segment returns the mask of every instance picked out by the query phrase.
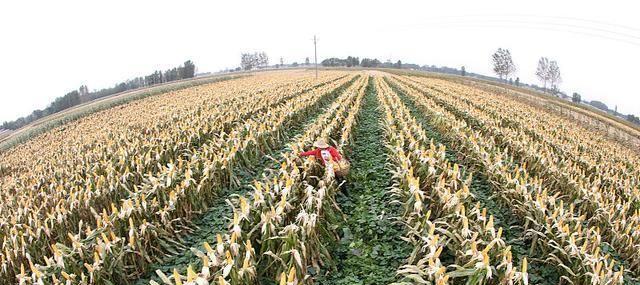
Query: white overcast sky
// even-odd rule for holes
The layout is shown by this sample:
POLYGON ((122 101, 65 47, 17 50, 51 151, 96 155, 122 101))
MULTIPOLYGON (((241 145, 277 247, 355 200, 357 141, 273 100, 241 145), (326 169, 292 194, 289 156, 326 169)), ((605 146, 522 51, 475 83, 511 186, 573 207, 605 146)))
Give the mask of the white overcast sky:
POLYGON ((123 80, 176 66, 188 59, 195 61, 199 72, 214 71, 237 66, 242 51, 266 51, 274 64, 282 56, 286 62, 303 62, 305 57, 313 58, 312 36, 318 35, 318 59, 351 55, 422 64, 457 67, 464 65, 471 72, 491 74, 490 54, 499 47, 510 48, 518 68, 517 75, 525 82, 537 83, 533 73, 539 56, 546 56, 559 62, 563 78, 561 88, 570 94, 577 91, 587 99, 602 101, 624 113, 640 114, 640 92, 637 86, 640 60, 640 7, 632 1, 288 1, 204 1, 1 1, 0 10, 0 122, 29 114, 33 109, 46 107, 51 100, 84 84, 91 90, 110 86, 123 80))

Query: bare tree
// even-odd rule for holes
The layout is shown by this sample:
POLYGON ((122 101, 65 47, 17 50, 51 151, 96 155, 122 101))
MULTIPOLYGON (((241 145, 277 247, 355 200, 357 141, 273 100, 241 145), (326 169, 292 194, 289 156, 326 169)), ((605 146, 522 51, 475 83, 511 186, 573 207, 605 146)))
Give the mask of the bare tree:
POLYGON ((548 58, 544 57, 541 57, 538 62, 538 65, 535 74, 541 82, 543 82, 544 86, 544 90, 546 90, 547 82, 549 78, 549 73, 548 75, 549 69, 549 62, 548 58))
POLYGON ((250 70, 257 67, 264 67, 268 66, 268 62, 269 62, 267 54, 264 52, 257 52, 253 53, 242 53, 241 56, 241 65, 242 69, 246 70, 250 70))
POLYGON ((501 80, 508 78, 508 76, 516 71, 516 68, 509 50, 500 48, 492 55, 493 71, 499 76, 501 80))
POLYGON ((558 86, 561 82, 562 80, 560 70, 558 65, 556 61, 550 61, 548 71, 548 80, 550 83, 552 89, 557 92, 558 90, 558 86))
POLYGON ((256 68, 260 66, 260 61, 259 54, 256 52, 252 54, 251 57, 252 66, 256 68))
POLYGON ((258 65, 263 67, 267 67, 269 62, 268 56, 267 56, 266 52, 261 52, 257 54, 258 61, 258 65))
POLYGON ((255 68, 255 62, 254 55, 249 53, 242 53, 241 56, 241 66, 243 70, 251 70, 254 66, 255 68))

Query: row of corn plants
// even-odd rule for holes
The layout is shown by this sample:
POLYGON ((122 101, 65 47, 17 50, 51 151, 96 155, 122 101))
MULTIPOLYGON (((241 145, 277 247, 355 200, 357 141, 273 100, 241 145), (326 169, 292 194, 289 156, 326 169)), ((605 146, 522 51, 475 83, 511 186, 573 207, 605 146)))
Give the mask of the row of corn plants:
MULTIPOLYGON (((172 160, 153 174, 147 174, 140 184, 132 187, 136 191, 131 191, 126 199, 122 199, 117 206, 113 203, 110 211, 104 208, 101 213, 93 211, 93 218, 96 222, 94 227, 86 226, 83 232, 68 232, 69 243, 58 242, 52 245, 52 257, 46 257, 44 263, 31 266, 31 276, 19 275, 19 279, 36 280, 40 279, 63 280, 75 279, 73 275, 81 281, 83 276, 90 283, 94 283, 98 280, 108 280, 124 282, 138 275, 156 257, 173 247, 180 246, 173 238, 187 227, 185 223, 193 210, 206 206, 207 197, 214 195, 221 186, 229 184, 233 179, 232 169, 236 165, 259 155, 262 147, 268 147, 273 139, 279 137, 278 133, 284 131, 283 124, 289 120, 302 119, 308 110, 333 91, 341 81, 334 82, 302 94, 263 113, 256 114, 243 123, 238 123, 227 136, 212 139, 199 149, 193 151, 187 156, 172 160)), ((349 84, 350 80, 341 84, 349 84)))
MULTIPOLYGON (((13 182, 20 185, 4 184, 12 192, 20 192, 26 196, 22 190, 30 188, 62 188, 66 180, 91 179, 97 180, 101 177, 91 177, 92 172, 86 170, 86 164, 103 164, 112 162, 111 168, 118 170, 126 163, 127 168, 144 171, 153 171, 157 164, 165 164, 169 157, 173 158, 180 155, 214 136, 219 136, 250 115, 259 111, 265 111, 272 103, 287 98, 282 94, 291 94, 293 88, 300 88, 313 83, 305 81, 281 84, 264 90, 259 90, 253 95, 242 92, 238 95, 234 94, 236 88, 228 90, 216 88, 210 92, 221 92, 209 103, 194 101, 208 107, 200 107, 168 116, 164 106, 171 104, 160 98, 150 103, 137 103, 147 108, 157 108, 153 114, 145 114, 144 119, 128 125, 122 125, 132 120, 127 116, 113 116, 118 121, 105 135, 113 140, 112 133, 119 131, 121 127, 141 132, 135 136, 122 139, 123 135, 133 135, 126 132, 114 141, 102 142, 88 135, 88 141, 82 141, 85 123, 81 122, 74 129, 78 134, 67 130, 67 135, 72 138, 80 136, 80 141, 74 142, 79 145, 86 143, 80 148, 61 148, 58 161, 46 161, 47 166, 34 168, 29 177, 18 177, 19 171, 12 173, 13 182), (79 150, 85 152, 88 158, 77 162, 77 157, 70 159, 71 151, 75 154, 79 150), (253 99, 258 99, 262 102, 239 110, 234 109, 253 99), (145 157, 141 165, 136 165, 136 157, 145 157), (157 120, 156 126, 148 126, 149 119, 157 120), (176 132, 181 140, 171 141, 176 134, 170 135, 172 132, 176 132), (169 150, 157 149, 175 143, 169 150), (70 172, 64 171, 70 166, 76 167, 70 172), (57 170, 56 176, 46 172, 57 170), (191 127, 181 124, 187 120, 191 127), (155 137, 150 145, 148 137, 155 137), (109 158, 118 158, 110 162, 109 158), (45 177, 50 180, 42 180, 41 177, 45 177), (35 185, 29 182, 36 181, 35 185)), ((40 204, 55 204, 56 191, 38 201, 32 202, 38 211, 42 211, 40 204)), ((19 166, 21 161, 11 161, 17 157, 25 159, 20 155, 9 154, 2 158, 19 166)), ((74 209, 82 205, 66 204, 58 205, 62 208, 74 209)), ((96 115, 111 125, 109 114, 96 115)), ((20 154, 33 149, 25 147, 14 150, 16 154, 20 154)), ((212 95, 196 88, 189 93, 212 95)), ((20 197, 9 202, 4 209, 11 209, 12 203, 23 199, 20 197)), ((18 214, 16 222, 23 222, 29 218, 18 214)), ((89 194, 85 197, 99 202, 100 198, 89 194)), ((70 191, 72 193, 61 193, 57 195, 84 195, 70 191)), ((137 112, 145 111, 137 109, 142 106, 129 106, 137 112)), ((101 203, 96 203, 93 208, 100 209, 101 203)), ((38 163, 42 161, 34 160, 26 164, 38 163)), ((107 193, 122 193, 117 191, 103 191, 107 193)), ((93 183, 106 183, 103 181, 97 181, 93 183)), ((121 111, 116 115, 124 115, 121 111)), ((112 176, 120 176, 116 172, 112 176)), ((97 195, 104 194, 100 191, 97 195)), ((246 86, 239 84, 241 88, 246 86)))
MULTIPOLYGON (((448 99, 459 100, 467 106, 480 112, 486 113, 497 122, 498 126, 509 129, 514 132, 518 132, 517 142, 528 139, 520 144, 528 145, 530 141, 538 142, 539 151, 547 153, 548 159, 544 160, 547 164, 551 163, 567 168, 568 172, 562 169, 561 173, 576 173, 589 182, 606 194, 616 195, 625 200, 629 200, 633 203, 640 201, 640 189, 638 185, 640 181, 640 170, 637 166, 640 162, 640 156, 628 149, 606 140, 597 133, 591 133, 578 126, 543 112, 537 112, 530 106, 469 88, 437 81, 429 82, 414 81, 439 93, 458 95, 448 99)), ((540 165, 540 169, 547 169, 546 165, 540 165)))
POLYGON ((454 142, 456 148, 466 155, 465 159, 480 166, 498 191, 497 196, 507 204, 526 221, 524 225, 525 230, 533 240, 532 245, 541 251, 545 261, 562 268, 564 274, 559 282, 566 282, 574 284, 613 284, 622 283, 624 268, 614 269, 615 261, 607 254, 600 252, 600 242, 602 238, 596 228, 584 228, 584 216, 576 215, 573 206, 566 207, 557 195, 550 195, 548 189, 542 186, 540 178, 530 176, 526 170, 526 165, 519 165, 506 150, 497 146, 494 137, 488 136, 472 129, 463 121, 431 99, 425 96, 418 90, 395 79, 390 80, 397 86, 429 115, 434 125, 454 142))
MULTIPOLYGON (((537 112, 530 106, 484 93, 476 94, 478 91, 460 86, 435 81, 430 88, 441 94, 457 94, 452 99, 459 100, 471 110, 478 112, 484 112, 491 116, 502 129, 511 133, 502 132, 496 137, 511 140, 502 144, 517 144, 528 162, 532 172, 539 171, 556 179, 544 179, 545 185, 550 188, 567 189, 573 193, 592 196, 586 199, 571 196, 572 200, 599 201, 604 200, 605 206, 583 204, 589 219, 595 216, 595 224, 611 221, 628 221, 622 227, 637 225, 636 210, 640 209, 640 170, 637 166, 640 162, 640 157, 632 151, 609 141, 597 133, 589 132, 579 126, 542 112, 537 112), (628 202, 619 207, 620 201, 628 202), (614 205, 622 210, 613 210, 614 205)), ((615 247, 625 247, 633 244, 627 236, 625 243, 630 244, 615 247)), ((607 227, 620 227, 620 225, 607 225, 607 227)))
MULTIPOLYGON (((145 180, 144 176, 158 171, 172 159, 184 157, 209 138, 219 136, 221 131, 241 120, 243 115, 267 110, 260 103, 236 113, 230 111, 252 99, 246 91, 237 96, 233 94, 237 86, 226 82, 223 86, 213 85, 210 90, 200 87, 144 100, 119 109, 102 112, 67 127, 63 136, 56 130, 15 149, 1 157, 4 164, 32 166, 32 171, 26 172, 17 170, 3 180, 0 195, 6 203, 0 205, 1 221, 0 240, 3 250, 0 254, 0 261, 3 265, 1 275, 13 276, 18 273, 19 264, 26 264, 27 254, 32 262, 44 262, 44 256, 52 253, 49 244, 69 240, 67 233, 77 233, 87 226, 96 226, 95 219, 87 218, 113 208, 113 202, 126 198, 145 180), (189 104, 181 104, 188 98, 203 105, 188 112, 168 115, 167 106, 186 108, 189 104), (149 109, 154 111, 150 114, 146 114, 139 120, 134 119, 149 109), (69 145, 57 145, 60 140, 66 141, 69 145), (25 162, 25 157, 38 157, 25 162), (212 105, 205 104, 208 98, 212 105), (42 145, 45 142, 53 147, 42 145)), ((315 84, 312 80, 297 78, 256 92, 263 95, 264 102, 274 102, 292 92, 293 88, 310 88, 315 84)), ((256 81, 242 81, 235 84, 251 90, 256 81)), ((335 79, 336 75, 328 79, 335 79)))
POLYGON ((331 219, 338 218, 334 199, 336 187, 330 180, 324 179, 325 174, 319 170, 315 161, 299 159, 298 153, 318 138, 328 139, 339 130, 351 132, 355 117, 351 112, 357 109, 363 96, 366 79, 363 77, 349 89, 296 140, 289 145, 290 151, 284 155, 279 169, 275 170, 273 174, 253 183, 253 192, 239 197, 231 203, 234 207, 228 234, 216 236, 217 244, 213 246, 205 243, 203 247, 206 252, 193 249, 201 260, 202 268, 197 272, 189 266, 186 276, 182 276, 176 269, 170 277, 158 271, 162 282, 166 284, 205 284, 212 281, 218 284, 254 284, 268 280, 282 284, 296 284, 310 282, 309 268, 320 268, 323 258, 329 258, 323 244, 324 240, 331 239, 335 236, 329 226, 331 219))
POLYGON ((438 81, 426 81, 431 89, 442 92, 456 94, 458 98, 489 114, 500 121, 502 126, 520 129, 537 141, 550 146, 555 155, 560 156, 576 164, 584 170, 586 175, 595 175, 606 184, 616 185, 616 190, 623 198, 638 200, 639 193, 630 191, 640 182, 639 156, 627 147, 610 141, 597 132, 592 132, 578 124, 545 112, 540 112, 532 106, 520 103, 506 97, 493 94, 455 84, 438 81))
MULTIPOLYGON (((351 136, 352 126, 355 121, 354 118, 358 112, 360 106, 356 106, 353 107, 345 120, 346 124, 342 126, 342 129, 339 133, 341 134, 337 143, 337 148, 341 149, 351 141, 351 136)), ((319 113, 312 114, 307 117, 308 124, 311 125, 317 124, 316 117, 321 116, 327 117, 328 116, 324 110, 320 110, 319 113)), ((197 266, 201 266, 202 260, 196 260, 191 262, 197 266)), ((261 175, 266 175, 274 169, 264 169, 261 175)), ((274 157, 281 157, 287 154, 289 152, 283 151, 274 157)), ((335 111, 336 104, 334 104, 330 107, 328 107, 329 111, 335 111)), ((158 272, 158 275, 165 274, 165 276, 173 273, 165 271, 163 272, 158 272)), ((290 149, 290 145, 281 145, 280 149, 290 149)), ((250 183, 246 183, 241 186, 246 189, 251 187, 250 183)), ((186 268, 179 270, 175 268, 180 274, 185 273, 186 268)), ((198 249, 191 249, 192 252, 199 252, 198 249)), ((331 139, 338 139, 338 136, 332 136, 331 139)), ((342 113, 335 115, 339 116, 343 116, 346 114, 342 113)), ((287 138, 291 138, 291 134, 287 134, 287 138)), ((304 132, 304 128, 309 126, 301 126, 304 132)), ((275 161, 275 158, 271 157, 269 158, 275 161)), ((330 101, 325 104, 329 105, 330 101)))
POLYGON ((445 158, 445 147, 428 139, 423 129, 410 114, 408 110, 385 82, 379 77, 378 84, 379 95, 384 110, 386 131, 389 150, 393 159, 395 183, 392 192, 404 206, 405 210, 403 221, 409 229, 406 240, 413 244, 414 250, 404 266, 397 270, 402 279, 396 284, 411 284, 418 282, 424 284, 448 284, 448 282, 466 282, 466 284, 522 284, 527 282, 525 259, 522 272, 514 268, 510 248, 502 238, 502 228, 494 228, 493 216, 487 215, 486 209, 481 209, 479 203, 475 203, 469 189, 471 174, 465 175, 457 164, 453 164, 445 158), (453 261, 443 261, 439 258, 444 250, 453 256, 453 261), (447 272, 447 267, 451 268, 452 272, 447 272))
POLYGON ((640 233, 632 231, 640 222, 640 209, 635 209, 633 201, 629 201, 617 195, 615 190, 602 188, 599 179, 593 179, 580 168, 575 165, 557 162, 558 155, 554 155, 544 143, 538 143, 518 130, 501 126, 499 121, 464 102, 453 103, 458 99, 443 94, 443 102, 460 114, 462 109, 480 123, 476 125, 484 133, 488 133, 496 138, 496 142, 501 147, 509 149, 511 154, 524 164, 529 173, 533 173, 542 179, 542 185, 550 191, 550 195, 558 194, 560 199, 574 206, 577 211, 577 215, 585 215, 585 227, 593 227, 596 232, 602 232, 603 240, 612 246, 620 257, 634 273, 640 271, 640 261, 637 257, 640 252, 640 233), (600 229, 612 229, 604 232, 600 229))

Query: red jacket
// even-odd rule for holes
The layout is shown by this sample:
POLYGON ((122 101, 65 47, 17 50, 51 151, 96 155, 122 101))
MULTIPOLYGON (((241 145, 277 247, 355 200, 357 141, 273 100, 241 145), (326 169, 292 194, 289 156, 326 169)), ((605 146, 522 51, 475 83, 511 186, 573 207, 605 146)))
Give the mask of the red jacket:
MULTIPOLYGON (((322 162, 323 166, 324 165, 324 161, 321 154, 321 149, 317 148, 316 149, 309 151, 300 153, 299 155, 302 156, 315 156, 316 159, 322 162)), ((327 148, 327 149, 331 155, 333 161, 340 161, 342 158, 339 152, 333 147, 332 147, 327 148)))

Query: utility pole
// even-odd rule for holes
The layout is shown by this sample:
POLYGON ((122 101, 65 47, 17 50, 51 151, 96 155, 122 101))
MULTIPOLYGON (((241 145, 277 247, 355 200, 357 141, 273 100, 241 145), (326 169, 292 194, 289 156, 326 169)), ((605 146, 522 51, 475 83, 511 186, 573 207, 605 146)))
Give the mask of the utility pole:
POLYGON ((317 44, 316 36, 314 35, 314 49, 315 65, 315 72, 316 80, 318 77, 318 73, 317 56, 317 47, 316 42, 317 44))

